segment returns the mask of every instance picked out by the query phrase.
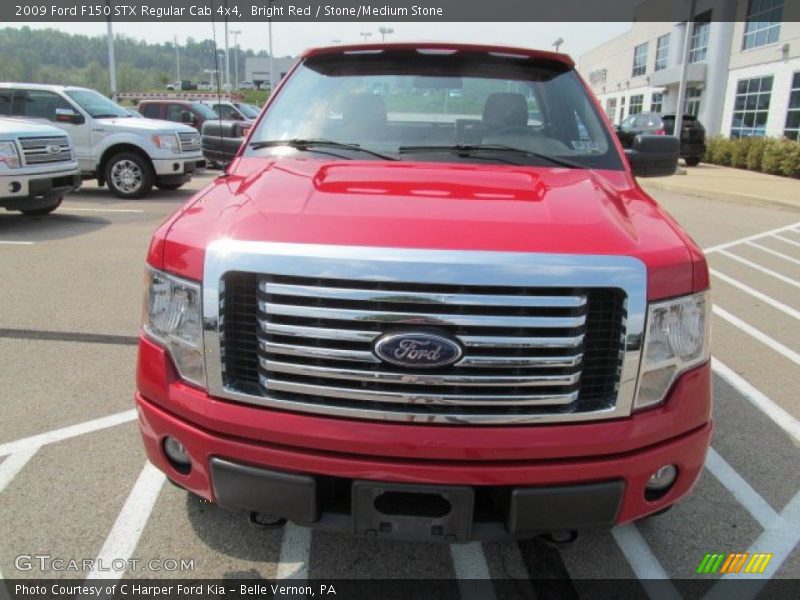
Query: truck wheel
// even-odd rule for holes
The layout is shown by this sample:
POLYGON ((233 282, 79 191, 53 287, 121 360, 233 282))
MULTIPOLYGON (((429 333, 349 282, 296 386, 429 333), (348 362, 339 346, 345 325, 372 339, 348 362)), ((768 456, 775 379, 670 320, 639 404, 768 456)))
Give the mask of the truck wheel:
POLYGON ((54 204, 43 208, 31 209, 21 209, 22 214, 29 216, 39 216, 46 215, 52 212, 58 208, 61 204, 63 200, 63 197, 58 197, 54 204))
POLYGON ((154 183, 154 176, 151 168, 146 159, 136 153, 124 152, 112 156, 108 161, 105 168, 105 180, 110 190, 118 197, 125 199, 133 199, 142 198, 150 192, 154 183))
POLYGON ((700 162, 700 158, 698 157, 686 157, 685 160, 686 165, 692 167, 697 166, 700 162))
POLYGON ((185 183, 156 183, 156 187, 162 190, 167 191, 172 191, 180 189, 185 183))

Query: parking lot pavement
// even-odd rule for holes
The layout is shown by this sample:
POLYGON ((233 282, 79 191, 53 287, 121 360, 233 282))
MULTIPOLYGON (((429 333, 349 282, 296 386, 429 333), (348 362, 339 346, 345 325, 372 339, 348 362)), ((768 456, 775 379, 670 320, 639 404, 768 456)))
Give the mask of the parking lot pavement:
POLYGON ((699 198, 657 189, 651 191, 707 251, 713 275, 713 340, 716 429, 706 469, 693 495, 664 515, 607 531, 585 531, 571 547, 555 550, 538 540, 453 546, 409 543, 381 543, 308 530, 292 525, 279 530, 260 529, 178 489, 147 464, 139 441, 132 403, 135 338, 140 318, 142 266, 151 231, 213 175, 195 179, 187 191, 154 194, 145 200, 122 202, 90 185, 66 200, 63 208, 50 216, 28 219, 9 213, 0 215, 0 333, 0 407, 0 572, 7 578, 98 577, 307 578, 395 578, 440 580, 430 597, 549 597, 548 581, 560 577, 559 594, 567 599, 587 595, 585 580, 640 578, 642 591, 672 598, 719 594, 719 576, 695 574, 699 563, 708 552, 764 552, 773 554, 764 577, 800 578, 800 485, 800 387, 800 210, 699 198), (78 573, 25 567, 16 557, 38 554, 67 559, 185 560, 184 570, 156 570, 128 563, 109 572, 78 573), (450 580, 455 577, 484 578, 483 589, 450 580), (664 586, 655 592, 652 580, 661 578, 664 586))

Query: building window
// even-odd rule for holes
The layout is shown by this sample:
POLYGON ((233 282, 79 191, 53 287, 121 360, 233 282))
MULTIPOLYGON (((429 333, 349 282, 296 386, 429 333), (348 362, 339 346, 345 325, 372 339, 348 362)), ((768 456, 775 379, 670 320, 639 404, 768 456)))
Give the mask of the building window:
POLYGON ((655 60, 655 71, 666 69, 668 65, 668 58, 670 39, 670 34, 660 36, 657 40, 657 44, 655 60))
POLYGON ((616 114, 617 102, 616 98, 608 98, 606 101, 606 113, 609 119, 613 123, 615 123, 616 114))
POLYGON ((800 72, 795 72, 793 76, 792 87, 790 94, 789 103, 787 113, 784 135, 788 138, 796 141, 800 141, 800 72))
POLYGON ((733 117, 731 127, 731 137, 737 138, 742 137, 761 137, 765 135, 773 82, 773 76, 739 80, 737 84, 733 117))
POLYGON ((708 11, 698 16, 693 24, 692 34, 690 42, 689 63, 705 61, 707 54, 711 21, 711 11, 708 11))
POLYGON ((632 73, 632 77, 640 76, 646 73, 648 44, 646 41, 645 43, 638 45, 634 48, 634 52, 632 73))
POLYGON ((633 95, 630 97, 629 110, 629 115, 633 115, 641 113, 643 110, 643 101, 644 97, 643 93, 638 95, 633 95))
POLYGON ((702 91, 699 87, 689 86, 686 90, 684 105, 684 114, 696 117, 699 115, 702 91))
POLYGON ((663 93, 653 93, 651 97, 650 110, 651 112, 655 112, 659 113, 662 112, 663 106, 663 93))
POLYGON ((779 37, 784 0, 749 0, 743 42, 743 49, 749 49, 777 42, 779 37))

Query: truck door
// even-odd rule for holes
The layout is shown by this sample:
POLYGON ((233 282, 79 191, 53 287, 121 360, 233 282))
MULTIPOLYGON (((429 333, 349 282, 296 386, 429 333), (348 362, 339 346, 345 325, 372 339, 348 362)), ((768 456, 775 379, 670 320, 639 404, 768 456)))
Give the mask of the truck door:
POLYGON ((12 116, 21 117, 56 127, 69 134, 82 171, 87 172, 93 170, 95 162, 92 154, 91 135, 91 126, 88 120, 79 124, 56 121, 56 109, 69 109, 79 114, 84 114, 81 110, 66 99, 56 93, 45 90, 24 90, 16 89, 12 101, 12 116))

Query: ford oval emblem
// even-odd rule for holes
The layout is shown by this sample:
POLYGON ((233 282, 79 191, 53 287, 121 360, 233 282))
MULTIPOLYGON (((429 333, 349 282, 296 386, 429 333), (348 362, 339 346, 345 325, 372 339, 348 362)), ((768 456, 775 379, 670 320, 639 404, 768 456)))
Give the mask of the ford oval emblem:
POLYGON ((46 151, 51 155, 57 155, 61 153, 61 149, 60 145, 53 144, 51 145, 47 145, 46 147, 46 151))
POLYGON ((451 365, 457 362, 462 356, 461 346, 453 339, 441 335, 418 332, 414 333, 410 332, 383 335, 374 344, 374 354, 383 361, 399 366, 417 368, 432 368, 451 365))

